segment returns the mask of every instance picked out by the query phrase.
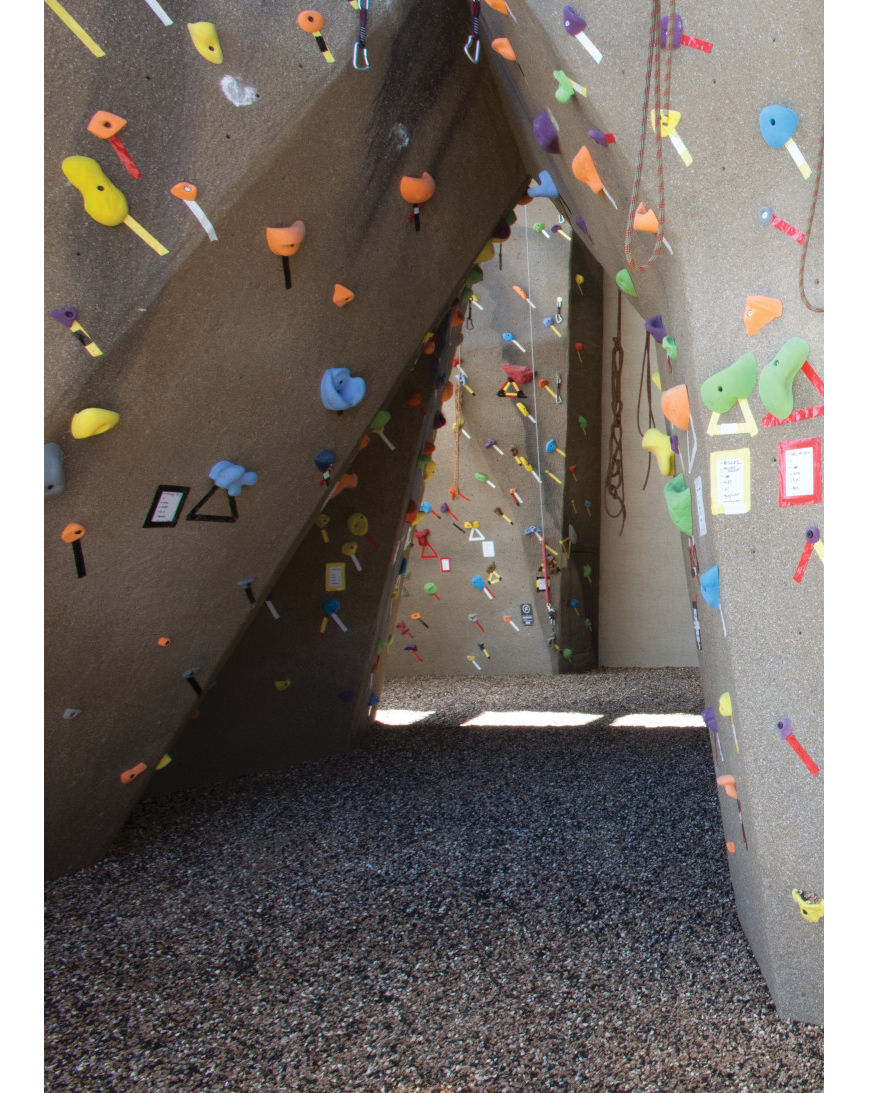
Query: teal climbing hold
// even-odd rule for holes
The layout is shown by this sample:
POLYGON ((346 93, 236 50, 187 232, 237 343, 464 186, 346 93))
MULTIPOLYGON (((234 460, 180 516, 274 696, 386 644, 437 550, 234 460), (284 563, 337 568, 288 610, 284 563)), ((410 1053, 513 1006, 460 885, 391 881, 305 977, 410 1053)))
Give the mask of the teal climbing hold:
POLYGON ((776 419, 785 420, 794 410, 793 381, 807 359, 809 354, 809 346, 805 339, 793 337, 782 346, 775 358, 762 369, 758 383, 759 393, 764 406, 776 419))
POLYGON ((664 494, 670 518, 677 528, 687 536, 693 535, 693 524, 691 500, 691 493, 685 483, 684 474, 680 474, 667 481, 664 487, 664 494))
POLYGON ((719 414, 728 412, 739 399, 748 398, 754 387, 757 377, 757 362, 753 353, 746 353, 741 356, 728 367, 712 375, 701 385, 700 394, 702 400, 709 410, 719 414))

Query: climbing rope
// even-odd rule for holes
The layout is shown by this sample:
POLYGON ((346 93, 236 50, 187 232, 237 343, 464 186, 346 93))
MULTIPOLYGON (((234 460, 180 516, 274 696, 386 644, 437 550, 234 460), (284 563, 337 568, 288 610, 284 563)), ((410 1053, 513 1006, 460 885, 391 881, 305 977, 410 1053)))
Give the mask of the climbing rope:
MULTIPOLYGON (((453 395, 455 416, 454 429, 454 462, 453 489, 457 494, 460 490, 459 480, 460 474, 460 437, 463 424, 463 385, 455 381, 453 395)), ((459 361, 461 364, 461 358, 459 354, 459 361)))
POLYGON ((624 360, 624 352, 621 342, 621 305, 622 295, 619 290, 617 313, 617 331, 613 341, 611 364, 611 397, 612 421, 609 442, 609 461, 606 474, 605 487, 607 497, 612 498, 617 506, 615 512, 611 512, 606 496, 603 504, 608 515, 613 518, 621 517, 620 537, 623 531, 626 515, 624 491, 621 414, 622 410, 621 387, 621 377, 624 360))
POLYGON ((823 164, 824 142, 824 127, 822 123, 817 167, 815 173, 815 181, 807 229, 803 243, 799 272, 799 289, 802 302, 809 310, 820 313, 824 311, 823 307, 817 307, 811 304, 806 295, 804 285, 804 278, 807 253, 819 192, 823 164))
MULTIPOLYGON (((651 375, 651 335, 647 330, 645 339, 644 352, 641 368, 641 375, 638 393, 636 421, 639 434, 642 438, 647 430, 656 427, 653 413, 651 388, 652 384, 651 375), (648 413, 648 423, 645 430, 641 425, 640 420, 641 405, 644 385, 644 378, 648 413)), ((647 469, 642 488, 644 491, 647 486, 651 469, 651 452, 647 452, 647 469)))
MULTIPOLYGON (((629 202, 624 251, 629 269, 644 272, 651 268, 659 254, 663 243, 665 219, 665 203, 663 169, 663 119, 669 112, 672 56, 672 48, 666 50, 665 76, 663 102, 661 98, 661 46, 660 42, 661 0, 652 0, 647 62, 643 98, 640 143, 631 197, 629 202), (637 207, 644 164, 647 130, 650 121, 649 102, 653 71, 655 88, 655 133, 658 194, 658 227, 651 256, 646 264, 637 266, 633 256, 634 215, 637 207)), ((668 34, 672 34, 672 29, 675 25, 675 0, 669 0, 668 34)))

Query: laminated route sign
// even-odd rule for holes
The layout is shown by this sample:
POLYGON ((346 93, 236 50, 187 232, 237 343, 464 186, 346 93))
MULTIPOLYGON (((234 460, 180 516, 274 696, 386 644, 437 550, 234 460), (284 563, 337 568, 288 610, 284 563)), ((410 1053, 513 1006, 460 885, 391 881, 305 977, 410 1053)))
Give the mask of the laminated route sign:
POLYGON ((724 514, 729 515, 749 513, 751 507, 750 488, 750 450, 743 449, 713 452, 710 456, 710 474, 711 514, 716 515, 724 514))

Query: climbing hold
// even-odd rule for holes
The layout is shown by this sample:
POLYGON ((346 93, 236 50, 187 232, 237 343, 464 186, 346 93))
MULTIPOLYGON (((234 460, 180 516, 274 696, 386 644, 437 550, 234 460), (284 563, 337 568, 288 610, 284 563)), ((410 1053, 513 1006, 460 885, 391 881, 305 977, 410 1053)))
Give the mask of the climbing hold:
POLYGON ((484 589, 486 583, 483 577, 479 575, 475 575, 470 578, 470 583, 475 587, 479 589, 484 589))
MULTIPOLYGON (((709 606, 721 610, 719 582, 719 567, 716 565, 699 575, 700 591, 705 601, 709 606)), ((684 476, 677 476, 682 477, 684 486, 684 476)), ((674 483, 678 480, 674 479, 674 483)))
POLYGON ((532 126, 533 135, 538 144, 546 151, 553 154, 559 153, 560 149, 558 137, 558 126, 553 116, 549 110, 544 109, 534 119, 532 126))
POLYGON ((478 268, 481 263, 488 261, 495 257, 495 252, 494 245, 490 240, 485 245, 480 253, 475 260, 475 268, 478 268))
POLYGON ((361 378, 351 376, 349 369, 340 367, 327 369, 322 377, 320 387, 321 400, 327 409, 341 412, 358 404, 364 396, 366 391, 365 381, 361 378))
POLYGON ((768 105, 761 110, 759 116, 759 124, 762 137, 767 145, 773 148, 783 148, 793 136, 798 126, 798 115, 793 109, 780 105, 768 105))
POLYGON ((128 215, 129 209, 126 197, 107 177, 98 163, 90 157, 78 156, 69 156, 62 161, 61 168, 63 173, 73 186, 77 188, 82 196, 85 210, 94 220, 106 226, 117 226, 123 223, 128 215))
POLYGON ((633 226, 635 230, 653 233, 657 232, 659 225, 658 219, 654 211, 648 209, 641 201, 638 205, 634 215, 633 226))
POLYGON ((530 366, 524 365, 513 365, 502 361, 501 368, 516 384, 528 383, 532 381, 533 377, 533 371, 530 366))
POLYGON ((809 356, 809 345, 803 338, 793 337, 782 346, 775 358, 762 369, 758 379, 758 389, 763 406, 776 418, 782 420, 788 417, 794 409, 792 382, 809 356))
POLYGON ((99 138, 109 141, 130 176, 134 178, 141 178, 141 172, 130 156, 127 150, 117 135, 126 124, 126 120, 122 117, 100 109, 92 117, 87 126, 88 131, 99 138))
POLYGON ((343 307, 355 298, 355 293, 339 283, 335 283, 332 298, 332 302, 338 307, 343 307))
POLYGON ((527 191, 528 197, 542 197, 555 198, 559 196, 558 190, 549 172, 544 170, 538 171, 539 185, 535 186, 529 186, 527 191))
POLYGON ((747 296, 743 317, 746 333, 750 336, 756 334, 770 322, 782 315, 783 305, 781 300, 763 296, 747 296))
POLYGON ((666 482, 664 489, 664 494, 670 518, 677 528, 687 536, 693 536, 693 524, 690 489, 686 486, 683 473, 666 482))
POLYGON ((558 85, 555 95, 556 100, 562 103, 567 103, 577 92, 587 98, 587 92, 586 88, 569 78, 563 70, 554 70, 553 75, 558 85))
POLYGON ((171 638, 167 637, 159 637, 157 641, 158 646, 165 648, 169 647, 171 643, 171 638))
POLYGON ((586 20, 570 6, 565 6, 563 10, 563 25, 570 35, 574 37, 586 50, 596 63, 601 63, 602 55, 595 45, 584 33, 587 26, 586 20))
POLYGON ((258 480, 258 475, 254 472, 246 470, 243 466, 233 464, 227 460, 220 460, 210 470, 208 476, 214 483, 216 487, 226 489, 229 496, 234 497, 239 496, 243 486, 253 486, 258 480))
POLYGON ((493 50, 504 58, 515 62, 517 60, 516 55, 510 42, 506 37, 500 37, 492 40, 491 45, 493 50))
POLYGON ((728 367, 712 375, 701 385, 700 394, 702 400, 709 410, 719 414, 728 412, 740 399, 747 399, 751 393, 757 380, 757 362, 754 353, 746 353, 741 356, 728 367))
POLYGON ((410 204, 423 204, 433 196, 436 188, 434 179, 427 171, 420 176, 402 176, 399 186, 401 197, 410 204))
POLYGON ((796 889, 792 889, 792 898, 797 905, 802 916, 808 921, 814 923, 818 922, 824 915, 824 899, 814 902, 810 902, 803 898, 800 892, 796 889))
POLYGON ((63 493, 65 489, 65 478, 63 470, 64 455, 59 445, 52 442, 44 444, 44 497, 54 496, 63 493))
POLYGON ((641 445, 644 450, 655 455, 659 471, 663 476, 672 476, 675 472, 675 456, 670 444, 670 437, 653 427, 646 430, 643 435, 641 445))
POLYGON ((122 783, 129 784, 147 769, 147 764, 140 762, 133 767, 121 774, 120 779, 122 783))
POLYGON ((662 340, 661 344, 669 359, 674 362, 678 359, 678 349, 674 338, 670 336, 665 336, 662 340))
POLYGON ((325 24, 324 17, 318 12, 310 9, 301 12, 297 17, 297 25, 304 31, 313 36, 322 55, 327 62, 334 63, 335 59, 325 42, 321 32, 325 24))
POLYGON ((666 335, 666 330, 662 321, 662 317, 659 315, 653 317, 645 322, 645 329, 652 337, 656 342, 660 344, 666 335))
POLYGON ((661 397, 661 408, 664 415, 676 428, 686 431, 690 428, 690 409, 687 386, 683 383, 663 391, 661 397))
POLYGON ((337 457, 334 451, 327 449, 322 449, 314 458, 314 463, 321 472, 325 472, 334 465, 337 457))
POLYGON ((286 258, 296 253, 305 237, 306 231, 303 221, 297 220, 291 226, 278 228, 272 227, 266 227, 266 239, 270 250, 275 254, 286 258))
POLYGON ((759 115, 759 124, 762 137, 766 144, 773 148, 785 147, 805 180, 809 179, 812 172, 802 153, 793 139, 798 125, 798 116, 795 111, 782 105, 774 104, 763 108, 759 115))
POLYGON ((82 195, 85 211, 97 222, 110 227, 125 224, 160 255, 166 255, 169 251, 144 229, 130 214, 125 196, 109 179, 95 160, 82 156, 69 156, 62 161, 61 169, 71 184, 77 188, 82 195))
POLYGON ((583 144, 571 162, 571 171, 578 180, 585 183, 597 194, 603 192, 604 187, 587 147, 583 144))
POLYGON ((208 22, 187 23, 187 28, 197 52, 212 64, 219 64, 223 62, 223 55, 215 24, 208 22))
POLYGON ((170 189, 170 193, 185 202, 209 237, 210 241, 217 241, 217 234, 212 224, 196 200, 198 193, 197 187, 191 183, 183 181, 173 185, 170 189))
POLYGON ((91 407, 78 412, 72 417, 70 429, 72 436, 79 439, 98 435, 111 429, 118 423, 120 415, 113 411, 91 407))
POLYGON ((172 761, 171 757, 168 753, 164 753, 164 754, 155 766, 154 770, 159 770, 163 769, 172 761))
POLYGON ((619 288, 628 295, 633 297, 637 297, 637 292, 634 286, 633 282, 627 269, 620 269, 615 276, 615 280, 619 288))

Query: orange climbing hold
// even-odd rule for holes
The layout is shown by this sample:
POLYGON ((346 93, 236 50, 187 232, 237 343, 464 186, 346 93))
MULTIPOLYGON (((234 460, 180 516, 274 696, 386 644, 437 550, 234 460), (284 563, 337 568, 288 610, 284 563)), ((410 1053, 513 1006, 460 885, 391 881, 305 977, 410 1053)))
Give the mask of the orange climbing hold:
POLYGON ((658 219, 653 210, 647 209, 644 203, 640 202, 635 212, 633 226, 635 230, 653 233, 657 233, 659 225, 658 219))
POLYGON ((661 393, 661 408, 665 417, 680 430, 687 431, 690 427, 690 410, 687 386, 682 384, 669 388, 661 393))
POLYGON ((309 9, 301 12, 297 17, 297 25, 304 31, 313 34, 322 31, 325 24, 325 20, 322 14, 314 10, 309 9))
POLYGON ((406 202, 417 205, 422 204, 431 198, 435 191, 435 182, 432 176, 426 171, 420 176, 402 176, 400 183, 400 194, 406 202))
POLYGON ((335 305, 339 307, 343 307, 348 303, 355 299, 355 293, 337 282, 334 286, 332 300, 335 305))
POLYGON ((516 55, 510 42, 506 37, 492 39, 491 45, 493 50, 506 59, 516 61, 516 55))
POLYGON ((571 163, 572 172, 577 179, 586 183, 596 195, 602 192, 604 188, 588 149, 584 144, 579 150, 571 163))
POLYGON ((774 319, 782 315, 783 305, 781 300, 762 296, 748 296, 746 302, 743 319, 747 335, 755 335, 766 325, 774 319))
POLYGON ((87 131, 100 138, 107 139, 116 135, 127 124, 125 118, 103 110, 99 110, 91 118, 87 126, 87 131))
POLYGON ((305 227, 303 221, 298 220, 288 227, 275 228, 271 227, 266 227, 266 238, 270 250, 278 256, 289 256, 296 253, 305 236, 305 227))

